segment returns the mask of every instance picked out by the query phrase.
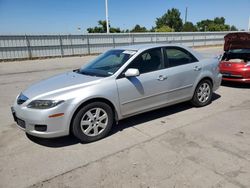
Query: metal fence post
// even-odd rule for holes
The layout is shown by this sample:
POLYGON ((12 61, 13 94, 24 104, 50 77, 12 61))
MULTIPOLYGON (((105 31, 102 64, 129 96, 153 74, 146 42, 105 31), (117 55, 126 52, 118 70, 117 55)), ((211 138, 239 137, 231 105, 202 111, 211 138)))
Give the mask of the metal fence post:
POLYGON ((61 35, 59 35, 59 41, 61 53, 61 57, 65 56, 64 55, 63 48, 61 35))
POLYGON ((205 33, 204 46, 206 46, 206 33, 205 33))
POLYGON ((71 36, 73 35, 69 35, 70 44, 72 53, 73 56, 74 54, 74 52, 72 40, 71 36))
POLYGON ((131 34, 132 39, 131 37, 132 41, 131 40, 132 44, 136 43, 134 41, 134 34, 131 33, 131 34))
POLYGON ((113 33, 112 38, 113 42, 113 46, 115 49, 115 37, 113 33))
POLYGON ((194 42, 195 38, 193 33, 193 44, 192 44, 194 48, 194 44, 195 40, 194 42))
POLYGON ((86 37, 87 41, 87 47, 88 55, 90 55, 90 46, 89 35, 87 33, 86 37))
POLYGON ((180 35, 181 39, 180 42, 181 46, 183 43, 183 37, 181 33, 180 35))
POLYGON ((32 55, 30 46, 30 42, 27 35, 25 35, 26 45, 28 53, 28 58, 31 59, 32 57, 32 55))

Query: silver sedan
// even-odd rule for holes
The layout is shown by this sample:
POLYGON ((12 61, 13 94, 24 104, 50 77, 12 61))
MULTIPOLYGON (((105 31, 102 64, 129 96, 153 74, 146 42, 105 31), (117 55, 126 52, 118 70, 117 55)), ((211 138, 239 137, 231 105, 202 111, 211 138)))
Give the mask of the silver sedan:
POLYGON ((152 44, 146 45, 137 45, 118 48, 110 50, 104 53, 91 62, 79 69, 52 77, 46 80, 41 81, 31 86, 19 94, 12 108, 13 117, 19 127, 24 130, 29 134, 34 136, 47 138, 63 136, 72 133, 83 142, 88 142, 95 141, 104 137, 108 134, 115 123, 124 118, 155 109, 186 101, 191 101, 194 106, 201 107, 211 103, 212 93, 220 86, 221 80, 221 76, 218 66, 218 59, 205 59, 200 55, 190 49, 180 45, 152 44))

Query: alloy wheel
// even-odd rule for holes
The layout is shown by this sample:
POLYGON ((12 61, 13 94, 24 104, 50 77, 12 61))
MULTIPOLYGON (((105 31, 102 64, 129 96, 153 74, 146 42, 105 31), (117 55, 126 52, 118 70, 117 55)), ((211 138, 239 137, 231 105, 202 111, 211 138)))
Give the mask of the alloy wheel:
POLYGON ((198 90, 197 95, 199 102, 204 103, 209 99, 210 93, 211 92, 210 87, 208 83, 205 82, 201 84, 198 90))
POLYGON ((83 133, 88 136, 96 136, 100 134, 104 131, 108 124, 108 117, 107 113, 104 109, 100 108, 94 108, 90 109, 83 115, 81 120, 80 123, 80 127, 83 133))

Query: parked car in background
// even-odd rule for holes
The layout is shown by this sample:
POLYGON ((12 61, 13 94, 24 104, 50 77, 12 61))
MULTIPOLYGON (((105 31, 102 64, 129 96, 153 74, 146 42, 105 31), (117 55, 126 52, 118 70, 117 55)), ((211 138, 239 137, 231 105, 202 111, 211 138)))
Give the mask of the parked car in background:
POLYGON ((222 80, 227 81, 249 83, 250 83, 250 33, 240 32, 236 32, 238 33, 232 33, 228 34, 224 37, 225 41, 224 46, 224 51, 225 51, 221 59, 220 66, 220 71, 223 76, 222 80))
POLYGON ((221 85, 221 77, 218 66, 219 62, 217 58, 209 59, 205 59, 191 49, 177 45, 147 44, 149 45, 137 45, 118 48, 107 51, 88 64, 77 70, 58 75, 43 81, 37 83, 24 90, 17 98, 12 108, 14 119, 20 128, 32 135, 45 138, 63 136, 72 133, 82 141, 87 142, 95 141, 104 137, 108 134, 111 129, 113 124, 124 118, 155 109, 186 101, 191 101, 195 106, 200 107, 204 106, 210 103, 212 99, 212 93, 221 85))

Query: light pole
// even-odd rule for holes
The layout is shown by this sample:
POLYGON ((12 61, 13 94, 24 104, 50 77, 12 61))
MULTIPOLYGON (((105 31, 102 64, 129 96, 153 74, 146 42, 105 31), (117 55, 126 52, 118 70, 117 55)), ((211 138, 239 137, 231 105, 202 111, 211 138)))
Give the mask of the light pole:
POLYGON ((248 31, 250 31, 250 17, 249 15, 249 20, 248 27, 248 31))
POLYGON ((109 25, 108 12, 108 0, 105 0, 105 4, 106 14, 106 23, 107 33, 109 33, 109 25))

